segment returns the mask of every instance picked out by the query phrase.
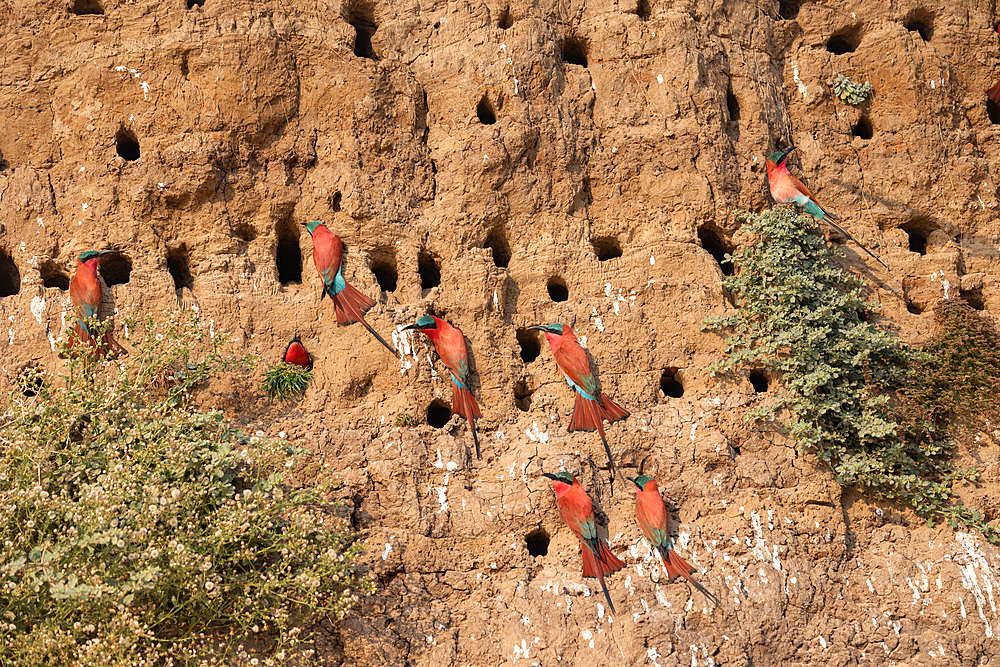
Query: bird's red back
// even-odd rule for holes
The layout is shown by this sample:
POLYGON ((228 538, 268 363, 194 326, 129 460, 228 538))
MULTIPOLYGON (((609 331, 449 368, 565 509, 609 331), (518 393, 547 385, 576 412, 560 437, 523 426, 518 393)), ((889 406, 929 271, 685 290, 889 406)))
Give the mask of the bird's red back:
POLYGON ((596 383, 590 369, 590 362, 586 352, 573 332, 568 325, 563 325, 563 332, 562 336, 546 333, 554 357, 561 371, 572 381, 593 397, 596 390, 596 383))
POLYGON ((468 367, 468 353, 464 336, 460 330, 441 319, 433 316, 438 328, 434 330, 425 330, 431 339, 443 363, 460 377, 464 374, 468 367), (460 367, 465 364, 465 371, 460 367))

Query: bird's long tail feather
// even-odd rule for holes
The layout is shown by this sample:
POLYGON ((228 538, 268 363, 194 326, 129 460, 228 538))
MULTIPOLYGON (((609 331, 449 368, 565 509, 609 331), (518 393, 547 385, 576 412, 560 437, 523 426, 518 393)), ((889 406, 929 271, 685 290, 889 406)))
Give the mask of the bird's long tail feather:
POLYGON ((845 229, 835 222, 831 215, 828 212, 825 218, 825 222, 853 242, 884 267, 888 270, 888 267, 882 260, 866 247, 858 241, 845 229))
POLYGON ((587 398, 577 391, 574 407, 574 410, 570 425, 570 430, 598 431, 607 455, 613 476, 619 476, 605 433, 603 423, 606 418, 610 423, 627 417, 630 413, 616 404, 604 394, 600 394, 601 402, 587 398))
POLYGON ((477 458, 481 458, 480 447, 477 433, 475 425, 475 419, 481 416, 481 411, 474 397, 467 387, 460 386, 453 381, 453 396, 452 400, 453 412, 462 416, 468 421, 473 436, 477 458))
POLYGON ((339 293, 330 295, 334 303, 338 325, 342 325, 359 322, 385 347, 397 358, 400 354, 368 324, 362 315, 374 305, 374 301, 348 284, 339 293))
POLYGON ((1000 103, 1000 81, 999 81, 987 91, 987 95, 992 102, 1000 103))
POLYGON ((363 319, 362 315, 374 305, 374 301, 349 284, 345 284, 344 288, 337 293, 332 293, 332 287, 330 295, 334 303, 338 325, 346 325, 363 319))
POLYGON ((610 399, 606 394, 600 393, 600 406, 603 412, 604 418, 610 423, 626 418, 630 413, 610 399))
POLYGON ((76 336, 72 336, 68 342, 69 350, 74 351, 81 346, 88 346, 92 351, 94 358, 101 359, 109 355, 114 357, 127 354, 127 350, 114 337, 110 331, 106 331, 98 341, 87 328, 78 321, 75 327, 76 336))
POLYGON ((616 613, 604 577, 623 568, 624 564, 601 540, 596 539, 600 557, 585 543, 581 542, 581 546, 583 558, 583 577, 597 577, 601 585, 610 609, 612 613, 616 613))
POLYGON ((715 606, 718 606, 718 598, 699 583, 692 578, 690 574, 697 570, 681 558, 672 548, 660 546, 658 549, 669 578, 672 580, 677 576, 681 576, 685 578, 715 606))
POLYGON ((102 341, 102 347, 106 354, 110 354, 113 356, 117 356, 127 354, 127 350, 117 340, 109 331, 104 334, 102 341))

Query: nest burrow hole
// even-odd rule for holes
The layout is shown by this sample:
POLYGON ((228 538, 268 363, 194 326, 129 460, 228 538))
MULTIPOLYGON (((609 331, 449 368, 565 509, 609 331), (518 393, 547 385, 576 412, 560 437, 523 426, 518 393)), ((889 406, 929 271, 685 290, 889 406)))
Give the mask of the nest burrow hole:
POLYGON ((21 279, 19 271, 10 254, 0 248, 0 297, 16 295, 20 291, 21 279))
POLYGON ((756 393, 764 393, 768 391, 769 383, 768 377, 763 370, 756 369, 749 372, 748 379, 756 393))
POLYGON ((981 286, 979 286, 974 288, 966 290, 960 290, 960 297, 964 300, 975 310, 985 310, 985 305, 981 286))
POLYGON ((924 42, 928 42, 933 38, 934 15, 928 10, 921 7, 910 12, 904 20, 904 26, 908 31, 917 33, 924 42))
POLYGON ((418 258, 418 272, 420 279, 420 285, 423 290, 428 290, 441 285, 441 275, 440 266, 431 253, 425 250, 419 253, 418 258))
POLYGON ((650 0, 638 0, 636 7, 635 14, 643 21, 647 21, 651 15, 651 7, 650 0))
POLYGON ((186 5, 189 10, 195 7, 203 7, 206 0, 186 0, 186 5))
POLYGON ((779 16, 783 19, 788 20, 792 20, 797 17, 801 7, 802 0, 779 0, 779 16))
POLYGON ((866 114, 862 114, 852 129, 852 135, 860 138, 867 141, 873 137, 873 127, 870 119, 866 114))
POLYGON ((487 95, 484 94, 477 104, 476 113, 481 124, 488 125, 495 124, 497 119, 495 110, 487 95))
POLYGON ((987 98, 986 105, 988 118, 992 125, 1000 124, 1000 102, 987 98))
POLYGON ((70 277, 64 269, 52 259, 46 259, 39 267, 39 273, 44 287, 49 288, 57 288, 63 291, 69 290, 70 277))
POLYGON ((398 284, 398 266, 396 257, 391 248, 381 248, 373 251, 368 255, 369 266, 381 291, 388 292, 392 292, 396 291, 398 284))
POLYGON ((827 50, 831 53, 838 55, 854 52, 858 47, 861 41, 862 35, 862 31, 860 26, 855 26, 843 29, 833 34, 827 42, 827 50))
POLYGON ((496 226, 489 234, 485 242, 483 247, 491 250, 494 265, 499 268, 504 268, 508 267, 511 257, 511 251, 505 229, 501 226, 496 226))
POLYGON ((127 161, 134 161, 139 159, 140 155, 140 148, 138 140, 134 132, 124 126, 119 128, 115 136, 116 152, 118 156, 127 161))
POLYGON ((554 302, 564 302, 568 300, 569 294, 567 284, 561 277, 553 276, 547 282, 547 290, 551 300, 554 302))
POLYGON ((702 225, 698 230, 698 237, 703 249, 710 253, 711 255, 719 265, 721 270, 724 275, 729 276, 733 275, 734 271, 733 265, 730 261, 726 260, 726 256, 730 251, 730 249, 717 229, 709 225, 702 225))
POLYGON ((591 242, 596 256, 599 261, 607 261, 611 259, 622 257, 622 250, 621 245, 617 237, 613 236, 592 237, 591 242))
POLYGON ((295 226, 292 220, 288 218, 278 223, 275 228, 277 240, 275 250, 275 263, 280 284, 302 283, 302 254, 299 242, 299 231, 295 226))
POLYGON ((525 535, 525 542, 529 555, 534 556, 545 556, 547 555, 550 538, 547 532, 542 528, 538 528, 525 535))
POLYGON ((115 253, 102 258, 98 266, 99 274, 109 288, 115 285, 125 284, 129 283, 132 269, 132 263, 131 259, 120 253, 115 253))
POLYGON ((355 33, 354 47, 353 52, 358 57, 376 60, 377 56, 372 45, 372 38, 378 27, 375 21, 373 4, 362 2, 356 2, 347 6, 347 20, 354 29, 355 33))
POLYGON ((509 6, 503 9, 498 16, 497 27, 502 30, 506 30, 513 26, 513 21, 509 6))
POLYGON ((921 255, 925 255, 927 251, 928 237, 934 226, 928 219, 919 217, 911 220, 900 227, 906 233, 908 242, 908 249, 921 255))
POLYGON ((451 418, 452 412, 448 406, 440 400, 436 399, 428 405, 426 413, 427 424, 435 428, 441 428, 447 425, 451 418))
POLYGON ((682 397, 684 393, 684 388, 679 373, 679 369, 670 367, 663 370, 660 380, 660 388, 663 394, 669 398, 678 398, 682 397))
POLYGON ((588 47, 587 42, 583 39, 576 36, 568 36, 563 41, 560 46, 562 60, 564 63, 576 65, 586 68, 588 67, 588 61, 587 57, 588 47))
POLYGON ((175 290, 181 290, 182 288, 193 289, 194 283, 189 264, 189 254, 186 244, 181 244, 176 247, 167 249, 166 260, 167 267, 173 281, 175 290))
POLYGON ((76 15, 102 15, 105 13, 103 5, 97 0, 74 0, 72 7, 72 13, 76 15))
POLYGON ((539 338, 536 331, 523 328, 516 331, 516 337, 519 347, 520 358, 526 363, 531 363, 540 355, 541 349, 539 338))
POLYGON ((726 100, 726 104, 730 122, 734 123, 738 123, 740 119, 740 108, 739 103, 733 91, 731 80, 727 88, 726 100))

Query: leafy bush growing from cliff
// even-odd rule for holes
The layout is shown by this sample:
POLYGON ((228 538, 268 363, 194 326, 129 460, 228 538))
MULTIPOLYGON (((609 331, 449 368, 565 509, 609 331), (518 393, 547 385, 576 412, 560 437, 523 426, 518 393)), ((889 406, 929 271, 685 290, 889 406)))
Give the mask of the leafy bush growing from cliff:
POLYGON ((32 397, 13 391, 6 413, 0 417, 0 664, 216 664, 236 659, 272 664, 304 650, 308 626, 320 616, 341 617, 369 585, 352 564, 358 551, 351 534, 329 515, 316 487, 288 487, 297 454, 280 442, 243 434, 229 425, 220 412, 195 409, 192 392, 207 379, 238 362, 224 355, 219 338, 204 337, 196 321, 175 318, 162 325, 146 323, 132 340, 133 352, 119 363, 73 358, 64 377, 32 381, 32 397))
POLYGON ((1000 421, 1000 337, 990 318, 981 314, 962 299, 949 299, 941 302, 934 310, 935 333, 929 341, 921 347, 914 378, 906 392, 909 398, 927 414, 930 421, 942 431, 957 432, 980 423, 995 425, 1000 421))
POLYGON ((780 206, 759 215, 743 215, 746 229, 757 241, 735 252, 731 259, 739 270, 721 283, 734 296, 737 312, 707 319, 706 328, 727 331, 727 358, 712 367, 712 372, 762 368, 780 377, 784 389, 775 401, 751 412, 748 419, 783 421, 788 433, 801 449, 812 451, 818 459, 829 466, 840 484, 863 487, 882 497, 902 501, 933 521, 938 519, 977 527, 993 541, 999 537, 993 527, 985 523, 980 514, 956 502, 952 482, 971 473, 955 470, 950 458, 952 446, 940 435, 933 414, 914 414, 915 399, 910 392, 920 374, 915 370, 925 357, 905 347, 897 337, 865 320, 878 307, 862 298, 863 281, 834 263, 840 251, 828 247, 813 218, 796 214, 792 207, 780 206))

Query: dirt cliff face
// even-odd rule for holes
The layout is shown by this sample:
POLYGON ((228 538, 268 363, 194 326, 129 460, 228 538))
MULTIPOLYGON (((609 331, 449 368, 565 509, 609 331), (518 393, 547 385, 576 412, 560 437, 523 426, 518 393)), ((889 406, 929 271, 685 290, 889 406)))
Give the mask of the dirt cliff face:
MULTIPOLYGON (((733 210, 768 207, 763 157, 779 143, 799 146, 792 166, 857 237, 886 261, 888 272, 847 244, 848 262, 866 277, 889 322, 911 341, 929 333, 930 308, 943 297, 962 297, 987 310, 1000 309, 996 218, 1000 165, 995 156, 1000 107, 987 108, 984 92, 1000 75, 995 3, 984 1, 632 0, 519 3, 169 0, 14 0, 0 6, 0 154, 0 318, 9 343, 0 345, 4 384, 28 364, 58 368, 54 349, 71 311, 66 289, 80 251, 113 246, 124 253, 102 269, 120 317, 196 306, 207 329, 228 334, 266 360, 276 360, 295 331, 317 359, 314 381, 304 399, 274 409, 219 392, 212 401, 247 406, 233 418, 308 448, 337 471, 345 512, 363 533, 380 589, 320 647, 331 661, 365 664, 996 664, 1000 653, 1000 553, 976 535, 929 527, 907 511, 842 490, 812 457, 743 422, 744 411, 766 399, 747 378, 713 379, 704 369, 723 353, 719 337, 700 331, 702 319, 725 309, 718 258, 741 241, 733 210), (684 582, 669 583, 634 522, 634 491, 610 483, 597 435, 567 432, 573 401, 544 341, 525 327, 550 321, 571 324, 596 359, 604 390, 633 413, 608 429, 610 444, 624 473, 656 476, 680 523, 679 550, 722 603, 714 610, 684 582), (576 472, 607 520, 611 546, 628 565, 609 582, 619 613, 612 618, 592 580, 581 579, 579 546, 558 515, 550 486, 540 471, 576 472), (472 343, 481 406, 482 462, 475 459, 464 420, 438 427, 436 401, 450 402, 449 378, 423 337, 397 331, 429 310, 460 327, 472 343), (311 244, 302 222, 323 220, 348 245, 347 280, 380 301, 367 320, 404 354, 394 360, 358 325, 338 328, 310 260, 311 244), (871 102, 856 109, 833 99, 827 82, 839 73, 875 86, 871 102)), ((993 517, 1000 511, 998 448, 987 434, 966 446, 966 462, 979 464, 985 482, 962 495, 993 517)))

